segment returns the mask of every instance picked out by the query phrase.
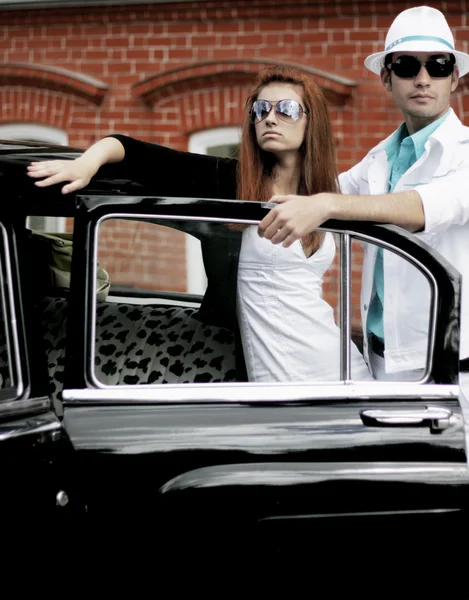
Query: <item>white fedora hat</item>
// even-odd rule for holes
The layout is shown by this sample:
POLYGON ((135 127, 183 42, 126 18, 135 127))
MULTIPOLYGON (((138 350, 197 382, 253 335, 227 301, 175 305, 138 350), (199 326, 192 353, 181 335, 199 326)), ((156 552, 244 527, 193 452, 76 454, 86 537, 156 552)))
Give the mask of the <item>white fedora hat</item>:
POLYGON ((384 58, 388 53, 399 52, 422 52, 449 53, 454 54, 460 77, 469 72, 469 55, 455 50, 454 45, 454 39, 448 24, 444 16, 439 10, 425 6, 421 6, 405 10, 398 15, 390 26, 385 42, 385 47, 384 51, 372 54, 365 59, 365 67, 379 75, 384 64, 384 58))

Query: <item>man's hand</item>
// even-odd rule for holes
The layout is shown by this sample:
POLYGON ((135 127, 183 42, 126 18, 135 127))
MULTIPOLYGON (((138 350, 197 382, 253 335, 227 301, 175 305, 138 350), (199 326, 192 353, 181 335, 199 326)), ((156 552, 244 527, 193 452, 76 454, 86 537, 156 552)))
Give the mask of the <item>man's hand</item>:
POLYGON ((273 196, 270 201, 279 204, 267 214, 259 225, 258 232, 260 236, 269 239, 275 244, 281 244, 285 247, 291 246, 294 241, 310 234, 327 220, 332 219, 351 221, 364 221, 395 224, 412 232, 422 231, 425 227, 425 217, 421 197, 415 189, 410 191, 373 195, 346 195, 334 193, 321 193, 310 196, 281 195, 273 196))
POLYGON ((324 193, 312 196, 280 195, 273 196, 270 201, 279 205, 270 211, 259 224, 258 230, 259 236, 269 239, 275 244, 282 244, 286 249, 298 239, 302 238, 311 233, 329 218, 326 200, 333 195, 324 193))

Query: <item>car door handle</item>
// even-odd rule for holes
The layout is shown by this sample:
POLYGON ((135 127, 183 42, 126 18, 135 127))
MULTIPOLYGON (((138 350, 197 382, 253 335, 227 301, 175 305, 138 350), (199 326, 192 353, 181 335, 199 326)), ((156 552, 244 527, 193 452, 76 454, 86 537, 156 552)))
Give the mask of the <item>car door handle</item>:
POLYGON ((423 409, 398 410, 394 409, 367 409, 360 411, 360 416, 364 425, 378 427, 420 427, 429 426, 432 431, 442 431, 449 426, 450 417, 454 414, 451 410, 439 407, 429 407, 427 406, 423 409))

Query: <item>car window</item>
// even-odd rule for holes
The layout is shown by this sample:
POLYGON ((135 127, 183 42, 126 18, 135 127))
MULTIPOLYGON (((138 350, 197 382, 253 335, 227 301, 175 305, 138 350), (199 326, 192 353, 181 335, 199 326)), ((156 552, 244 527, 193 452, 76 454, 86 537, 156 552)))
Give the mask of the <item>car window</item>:
POLYGON ((351 236, 350 271, 350 323, 352 333, 360 330, 361 342, 373 379, 380 381, 423 381, 429 374, 434 328, 430 327, 435 314, 436 285, 423 266, 413 261, 410 256, 402 255, 377 243, 368 242, 351 236))
POLYGON ((113 385, 117 384, 218 382, 235 381, 235 334, 233 328, 236 306, 236 289, 229 290, 230 268, 236 280, 236 265, 241 237, 240 231, 230 229, 224 224, 213 224, 176 221, 164 226, 160 224, 122 219, 108 219, 101 223, 98 233, 98 263, 108 274, 111 285, 107 299, 96 299, 95 345, 94 367, 98 382, 113 385), (205 266, 212 285, 205 295, 206 301, 202 306, 203 297, 187 293, 187 264, 186 245, 189 234, 202 240, 205 266), (211 304, 209 296, 219 300, 223 296, 222 304, 211 304))
POLYGON ((183 219, 155 219, 117 216, 103 219, 97 229, 97 270, 94 315, 93 373, 98 385, 127 385, 180 383, 275 382, 339 382, 345 380, 372 382, 376 380, 424 381, 428 373, 429 340, 433 293, 429 280, 411 260, 360 236, 344 236, 332 231, 323 231, 319 249, 310 257, 304 254, 305 239, 287 249, 258 237, 257 225, 183 219), (187 293, 188 268, 187 249, 190 235, 201 241, 208 286, 203 297, 187 293), (377 289, 374 276, 376 256, 393 275, 393 281, 402 280, 409 289, 409 295, 396 295, 397 286, 377 289), (364 261, 368 266, 368 277, 362 277, 364 261), (107 285, 102 289, 103 272, 107 285))

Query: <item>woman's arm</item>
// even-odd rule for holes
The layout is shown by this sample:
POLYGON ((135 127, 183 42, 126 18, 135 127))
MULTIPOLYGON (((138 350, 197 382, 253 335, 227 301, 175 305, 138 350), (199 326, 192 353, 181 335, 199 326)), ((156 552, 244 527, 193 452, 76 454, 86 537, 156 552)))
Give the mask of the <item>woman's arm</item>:
POLYGON ((147 192, 164 196, 181 197, 192 197, 224 199, 236 199, 236 174, 237 160, 230 159, 175 150, 164 146, 121 135, 114 135, 115 139, 119 140, 125 151, 125 157, 122 163, 123 175, 145 186, 147 192))
POLYGON ((33 178, 41 178, 34 184, 39 187, 45 187, 67 181, 70 183, 62 187, 62 193, 66 194, 75 191, 84 187, 89 183, 92 177, 96 174, 100 167, 107 163, 113 163, 122 161, 125 154, 123 145, 117 139, 111 137, 102 139, 85 151, 83 155, 72 161, 66 161, 60 160, 33 162, 27 168, 28 175, 33 178))
POLYGON ((164 196, 236 199, 236 160, 178 151, 156 144, 146 142, 122 135, 112 135, 101 140, 92 146, 81 156, 73 161, 48 161, 32 163, 28 168, 28 173, 31 177, 41 179, 36 185, 43 187, 69 181, 62 189, 62 193, 69 193, 85 187, 91 179, 104 164, 119 162, 119 176, 133 180, 143 185, 146 192, 164 196))

